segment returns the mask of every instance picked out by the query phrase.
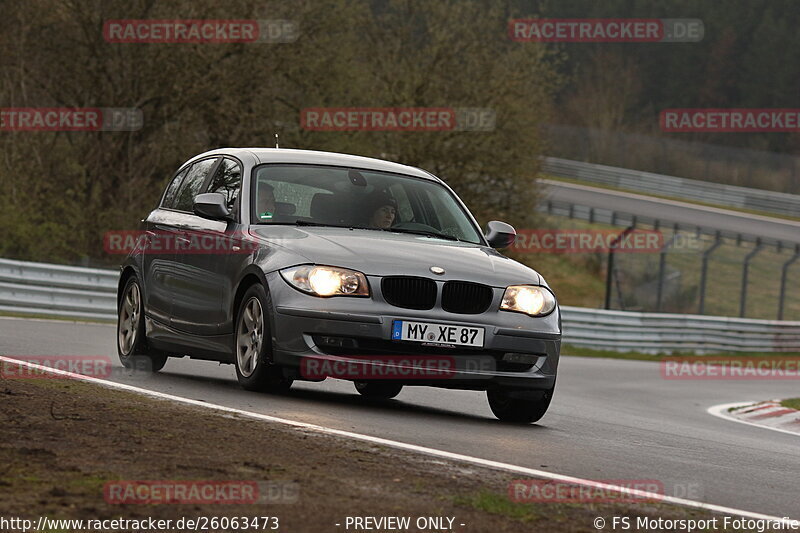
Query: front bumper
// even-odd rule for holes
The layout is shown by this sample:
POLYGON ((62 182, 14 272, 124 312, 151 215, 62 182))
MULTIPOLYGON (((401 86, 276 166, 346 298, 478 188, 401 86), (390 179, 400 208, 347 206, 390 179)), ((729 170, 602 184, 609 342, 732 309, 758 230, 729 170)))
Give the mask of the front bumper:
MULTIPOLYGON (((533 318, 523 314, 498 311, 502 290, 496 289, 495 300, 487 312, 477 315, 456 314, 443 311, 438 305, 431 310, 419 311, 394 307, 384 301, 379 293, 367 298, 344 297, 320 298, 301 293, 288 285, 277 273, 267 275, 272 303, 271 321, 275 363, 285 366, 294 378, 318 380, 325 377, 305 371, 313 366, 308 361, 339 361, 337 369, 362 367, 362 373, 330 375, 347 379, 381 379, 411 385, 423 385, 462 389, 486 390, 496 388, 521 391, 547 391, 554 387, 558 364, 561 335, 558 309, 546 317, 533 318), (483 349, 451 347, 418 343, 390 341, 393 320, 407 320, 469 326, 483 327, 485 332, 483 349), (447 372, 415 372, 407 370, 420 360, 429 358, 447 365, 447 372), (394 373, 381 367, 387 364, 396 366, 394 373)), ((378 287, 380 278, 368 277, 372 287, 378 287)))

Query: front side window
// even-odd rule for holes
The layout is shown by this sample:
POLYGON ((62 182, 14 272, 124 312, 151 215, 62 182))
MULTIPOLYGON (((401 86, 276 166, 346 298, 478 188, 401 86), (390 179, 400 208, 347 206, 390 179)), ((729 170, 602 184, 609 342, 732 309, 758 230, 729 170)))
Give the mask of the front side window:
POLYGON ((446 187, 431 180, 375 171, 308 165, 278 165, 270 164, 256 168, 253 182, 253 219, 256 224, 288 224, 336 226, 423 234, 478 244, 482 243, 479 231, 455 198, 446 187))
POLYGON ((162 202, 162 207, 167 208, 174 208, 178 190, 190 167, 186 167, 175 176, 168 186, 164 195, 164 198, 162 202))
POLYGON ((222 193, 226 198, 226 204, 229 210, 233 213, 235 210, 237 200, 241 189, 242 175, 242 170, 240 165, 235 161, 229 158, 224 158, 213 176, 207 192, 211 192, 222 193))
POLYGON ((218 159, 216 158, 202 160, 196 163, 191 166, 177 193, 176 201, 174 202, 173 209, 181 211, 191 212, 193 209, 194 197, 201 193, 203 186, 210 171, 218 159))

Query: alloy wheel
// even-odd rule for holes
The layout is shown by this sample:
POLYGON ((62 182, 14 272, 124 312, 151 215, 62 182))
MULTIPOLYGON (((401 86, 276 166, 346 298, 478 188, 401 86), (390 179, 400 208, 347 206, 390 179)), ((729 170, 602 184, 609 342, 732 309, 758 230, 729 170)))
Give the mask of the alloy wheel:
POLYGON ((264 326, 263 311, 259 299, 252 296, 245 306, 239 320, 237 335, 237 363, 241 374, 245 377, 250 377, 255 372, 257 365, 263 341, 264 326))

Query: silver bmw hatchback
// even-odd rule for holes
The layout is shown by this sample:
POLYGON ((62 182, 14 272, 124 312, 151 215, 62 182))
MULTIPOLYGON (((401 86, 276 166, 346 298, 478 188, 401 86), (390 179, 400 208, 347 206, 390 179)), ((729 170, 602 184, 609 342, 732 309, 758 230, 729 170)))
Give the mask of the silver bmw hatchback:
POLYGON ((529 423, 540 419, 549 407, 555 387, 561 336, 561 317, 556 299, 541 274, 497 252, 515 242, 515 229, 500 221, 489 222, 484 233, 460 198, 443 181, 424 170, 386 161, 343 154, 289 149, 233 148, 205 152, 184 163, 170 180, 155 209, 147 216, 132 248, 121 267, 118 294, 118 350, 122 364, 159 371, 170 357, 188 357, 234 364, 240 385, 249 390, 287 391, 295 380, 320 381, 331 377, 352 381, 360 395, 380 401, 395 397, 404 386, 428 386, 486 391, 491 411, 502 421, 529 423))

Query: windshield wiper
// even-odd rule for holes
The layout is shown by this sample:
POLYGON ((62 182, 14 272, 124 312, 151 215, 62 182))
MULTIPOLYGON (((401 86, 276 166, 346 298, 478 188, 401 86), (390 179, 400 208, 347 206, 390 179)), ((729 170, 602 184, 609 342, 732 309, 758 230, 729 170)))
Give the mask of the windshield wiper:
POLYGON ((457 237, 447 234, 430 231, 420 230, 416 230, 400 228, 384 228, 383 231, 399 233, 412 234, 444 239, 453 241, 464 242, 457 237))
POLYGON ((451 235, 432 231, 407 229, 403 228, 378 228, 350 225, 324 223, 305 220, 297 220, 292 222, 274 222, 264 225, 293 225, 300 226, 323 227, 348 228, 352 230, 357 229, 377 231, 383 231, 396 233, 411 234, 460 242, 468 242, 451 235))
POLYGON ((353 226, 338 224, 323 223, 319 222, 303 220, 297 220, 295 221, 279 222, 261 223, 264 225, 288 225, 301 226, 324 227, 328 227, 343 228, 354 229, 353 226))

